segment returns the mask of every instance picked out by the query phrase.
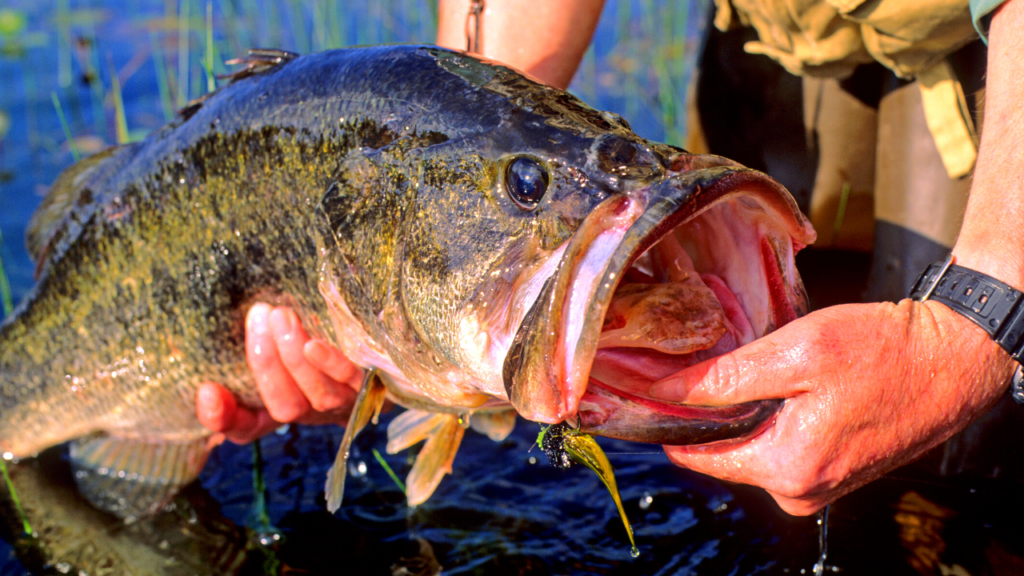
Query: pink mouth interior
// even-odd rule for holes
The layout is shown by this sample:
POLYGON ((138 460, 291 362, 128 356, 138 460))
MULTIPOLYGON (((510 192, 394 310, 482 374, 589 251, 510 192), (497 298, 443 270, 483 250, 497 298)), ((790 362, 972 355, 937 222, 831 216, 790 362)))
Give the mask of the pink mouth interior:
MULTIPOLYGON (((779 238, 778 230, 759 214, 736 223, 732 235, 723 240, 720 230, 711 231, 732 218, 736 211, 749 212, 748 208, 729 206, 715 214, 703 215, 671 232, 634 261, 618 286, 606 314, 590 377, 592 383, 655 409, 660 402, 648 399, 648 390, 652 384, 705 360, 724 354, 749 342, 798 317, 776 253, 769 237, 779 238)), ((666 404, 664 412, 672 411, 666 404)))

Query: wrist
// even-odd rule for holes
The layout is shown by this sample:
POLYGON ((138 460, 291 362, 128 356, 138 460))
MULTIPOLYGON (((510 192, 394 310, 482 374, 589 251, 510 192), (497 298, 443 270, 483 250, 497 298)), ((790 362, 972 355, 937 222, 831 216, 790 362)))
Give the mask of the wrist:
POLYGON ((938 339, 930 349, 945 351, 946 361, 967 370, 965 377, 983 385, 980 391, 985 399, 998 398, 1005 390, 1011 375, 1024 359, 1024 293, 994 277, 954 263, 955 258, 952 254, 943 262, 936 262, 923 271, 911 292, 910 297, 919 302, 930 312, 938 328, 931 336, 938 339))
POLYGON ((1013 373, 1019 364, 977 324, 938 301, 929 300, 918 304, 934 322, 937 329, 930 335, 940 340, 927 348, 944 357, 945 370, 965 393, 977 395, 984 410, 1006 394, 1013 373))
POLYGON ((961 233, 961 237, 953 248, 952 253, 956 258, 956 264, 987 275, 999 280, 1020 291, 1024 291, 1024 246, 1018 246, 1014 240, 1019 240, 1010 235, 1004 238, 976 238, 966 230, 961 233))

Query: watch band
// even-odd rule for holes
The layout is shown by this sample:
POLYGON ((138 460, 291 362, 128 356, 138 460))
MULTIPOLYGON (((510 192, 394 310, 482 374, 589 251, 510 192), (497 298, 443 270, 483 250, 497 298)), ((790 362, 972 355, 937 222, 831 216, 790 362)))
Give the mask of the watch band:
POLYGON ((954 258, 951 253, 945 261, 930 264, 916 282, 909 296, 916 301, 934 300, 940 302, 956 312, 968 318, 987 332, 993 340, 1009 353, 1012 358, 1020 364, 1014 374, 1011 390, 1014 400, 1024 405, 1024 330, 1024 293, 988 275, 953 264, 954 258))

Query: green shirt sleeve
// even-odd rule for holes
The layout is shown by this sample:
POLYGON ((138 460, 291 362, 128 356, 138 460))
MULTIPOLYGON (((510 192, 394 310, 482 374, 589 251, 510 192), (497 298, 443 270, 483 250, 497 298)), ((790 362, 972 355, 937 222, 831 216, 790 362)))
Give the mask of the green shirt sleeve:
POLYGON ((987 34, 991 13, 1002 4, 1006 1, 1004 0, 969 0, 970 10, 974 25, 982 39, 987 44, 988 41, 987 34))

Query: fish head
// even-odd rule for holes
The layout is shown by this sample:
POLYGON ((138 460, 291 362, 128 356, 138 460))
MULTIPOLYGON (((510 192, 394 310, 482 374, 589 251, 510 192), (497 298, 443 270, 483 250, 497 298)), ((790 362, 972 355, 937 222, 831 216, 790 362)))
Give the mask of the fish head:
MULTIPOLYGON (((655 411, 669 430, 693 429, 692 416, 645 395, 653 382, 700 360, 727 351, 763 335, 803 313, 807 303, 792 256, 815 235, 785 189, 765 175, 716 156, 701 156, 639 138, 619 116, 591 109, 571 95, 543 85, 505 67, 438 50, 438 65, 461 82, 449 95, 442 115, 450 125, 436 127, 445 136, 412 146, 391 146, 360 157, 344 172, 368 198, 395 197, 393 204, 368 210, 359 201, 333 201, 329 192, 322 205, 327 241, 321 288, 333 310, 342 349, 356 361, 385 371, 391 392, 445 406, 476 407, 492 401, 508 401, 525 418, 544 423, 587 420, 595 433, 655 442, 681 440, 678 432, 654 432, 641 416, 655 411), (367 218, 380 225, 359 228, 337 224, 367 218), (352 235, 360 237, 373 250, 353 249, 352 235), (607 417, 608 412, 632 415, 625 421, 607 417), (366 333, 344 326, 360 324, 366 333), (632 412, 618 409, 624 400, 632 412)), ((750 418, 746 411, 714 414, 727 420, 750 418)), ((428 121, 420 120, 420 139, 428 132, 428 121)))
POLYGON ((718 356, 769 333, 805 313, 808 301, 794 263, 795 252, 815 239, 814 231, 784 188, 769 177, 719 157, 668 152, 665 174, 612 196, 590 213, 567 244, 555 275, 550 277, 520 326, 505 360, 503 376, 508 398, 521 415, 535 421, 553 423, 569 420, 589 433, 663 444, 705 443, 748 436, 764 428, 782 403, 777 398, 733 406, 691 406, 654 400, 648 392, 653 384, 704 360, 718 356))

